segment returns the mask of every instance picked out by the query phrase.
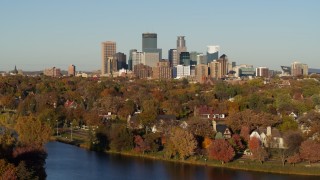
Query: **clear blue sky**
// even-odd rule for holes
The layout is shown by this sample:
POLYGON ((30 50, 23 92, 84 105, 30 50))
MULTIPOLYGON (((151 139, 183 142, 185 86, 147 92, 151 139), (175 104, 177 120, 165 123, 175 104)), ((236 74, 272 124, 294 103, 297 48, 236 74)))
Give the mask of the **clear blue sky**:
POLYGON ((279 65, 289 65, 294 61, 299 61, 305 63, 314 68, 320 68, 320 1, 316 0, 199 0, 109 0, 53 0, 49 1, 39 0, 0 0, 0 71, 12 70, 16 64, 18 69, 28 70, 41 70, 47 67, 55 66, 65 70, 69 64, 75 64, 78 70, 96 70, 101 68, 101 49, 100 45, 102 41, 112 40, 117 42, 117 51, 128 54, 129 50, 135 48, 141 51, 141 33, 146 32, 156 32, 158 36, 158 47, 163 49, 163 57, 166 58, 168 49, 176 47, 176 36, 185 35, 188 51, 206 52, 206 45, 221 45, 221 53, 226 53, 231 61, 235 61, 239 64, 251 64, 255 66, 267 66, 273 69, 280 69, 279 65))

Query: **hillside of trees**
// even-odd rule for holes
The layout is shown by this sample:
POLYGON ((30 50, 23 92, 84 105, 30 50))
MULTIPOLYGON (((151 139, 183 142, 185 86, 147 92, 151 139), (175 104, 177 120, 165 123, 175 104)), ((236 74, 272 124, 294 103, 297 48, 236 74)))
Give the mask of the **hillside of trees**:
POLYGON ((85 78, 73 77, 53 78, 42 76, 36 77, 14 76, 0 77, 0 139, 1 143, 0 152, 0 174, 4 177, 10 177, 18 179, 22 177, 41 178, 46 177, 43 167, 46 155, 43 145, 53 136, 58 136, 57 131, 70 128, 79 129, 87 127, 88 146, 93 150, 132 151, 139 153, 162 153, 164 158, 174 158, 183 160, 193 157, 206 158, 226 163, 241 157, 244 150, 249 148, 252 153, 251 158, 262 163, 275 156, 282 160, 283 164, 288 163, 295 164, 304 161, 312 163, 320 161, 320 156, 316 151, 320 146, 320 115, 319 111, 320 103, 320 76, 315 76, 298 79, 288 78, 284 79, 274 78, 266 83, 263 79, 255 79, 243 81, 217 81, 212 84, 197 84, 190 83, 186 80, 174 80, 162 81, 120 78, 85 78), (264 146, 258 139, 248 137, 253 130, 271 127, 279 130, 284 140, 286 148, 277 150, 264 146), (205 119, 195 115, 195 109, 202 106, 211 107, 217 112, 223 112, 227 116, 217 123, 229 127, 233 135, 227 139, 212 129, 212 119, 205 119), (159 116, 167 116, 174 117, 174 121, 159 122, 159 116), (133 127, 128 126, 130 117, 135 120, 137 126, 133 127), (308 128, 307 134, 300 130, 302 125, 308 128), (156 132, 153 127, 160 122, 161 127, 156 132), (290 116, 293 112, 297 117, 290 116))

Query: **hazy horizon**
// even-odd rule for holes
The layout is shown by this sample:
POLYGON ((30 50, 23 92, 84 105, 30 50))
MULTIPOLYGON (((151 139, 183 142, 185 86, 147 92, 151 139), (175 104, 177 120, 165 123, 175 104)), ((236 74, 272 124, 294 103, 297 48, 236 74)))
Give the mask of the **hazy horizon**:
POLYGON ((86 71, 100 70, 101 66, 101 42, 110 40, 117 42, 117 52, 122 52, 128 55, 130 49, 136 49, 141 50, 141 35, 145 32, 154 32, 158 34, 158 48, 162 48, 163 58, 167 58, 168 50, 176 47, 176 37, 184 34, 188 51, 206 52, 206 45, 220 45, 221 49, 220 54, 225 54, 229 57, 230 61, 234 61, 238 64, 250 64, 255 67, 266 66, 272 69, 280 69, 280 64, 289 66, 292 62, 297 61, 308 64, 309 68, 320 68, 320 55, 317 50, 320 44, 320 24, 317 17, 320 17, 319 7, 320 1, 312 0, 307 1, 297 0, 274 0, 264 1, 260 0, 226 1, 203 0, 197 1, 188 0, 184 1, 152 1, 144 0, 136 1, 122 0, 109 2, 100 0, 89 1, 81 0, 74 0, 64 1, 60 0, 52 1, 33 0, 16 2, 7 0, 0 0, 0 71, 8 71, 13 69, 15 65, 25 71, 37 71, 54 66, 66 70, 69 64, 76 64, 77 70, 86 71))

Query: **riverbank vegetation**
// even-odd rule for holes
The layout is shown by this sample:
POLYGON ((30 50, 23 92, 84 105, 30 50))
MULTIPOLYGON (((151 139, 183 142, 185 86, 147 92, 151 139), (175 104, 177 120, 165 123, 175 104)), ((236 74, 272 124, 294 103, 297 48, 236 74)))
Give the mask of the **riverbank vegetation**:
MULTIPOLYGON (((87 79, 74 77, 52 78, 43 76, 35 77, 11 76, 0 78, 0 89, 1 127, 5 129, 0 135, 4 142, 9 142, 0 150, 9 155, 1 157, 1 174, 12 173, 14 177, 18 177, 17 172, 31 172, 31 177, 39 177, 37 167, 28 164, 28 160, 35 158, 44 161, 45 155, 43 144, 52 136, 61 141, 70 143, 98 151, 121 152, 137 155, 155 157, 162 159, 244 169, 285 173, 310 174, 319 174, 318 163, 320 159, 319 148, 320 118, 319 108, 320 104, 320 88, 319 77, 295 79, 291 78, 284 79, 276 78, 266 81, 259 79, 236 81, 218 81, 208 84, 192 84, 185 80, 160 81, 120 78, 91 78, 87 79), (33 157, 31 152, 35 152, 40 157, 33 157)), ((43 167, 44 163, 36 163, 43 167)))

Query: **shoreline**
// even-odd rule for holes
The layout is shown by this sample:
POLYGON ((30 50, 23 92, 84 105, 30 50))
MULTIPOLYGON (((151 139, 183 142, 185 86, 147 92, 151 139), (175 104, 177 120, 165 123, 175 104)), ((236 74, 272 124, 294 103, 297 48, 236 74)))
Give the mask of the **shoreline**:
MULTIPOLYGON (((142 154, 136 153, 132 151, 125 151, 121 152, 115 151, 108 150, 101 152, 108 154, 115 154, 130 157, 144 158, 147 159, 158 160, 166 162, 180 163, 184 164, 202 166, 206 167, 223 168, 234 170, 248 171, 251 172, 269 173, 287 175, 311 176, 320 176, 320 168, 315 166, 311 167, 306 167, 302 165, 294 166, 287 164, 286 166, 271 164, 267 162, 263 164, 253 161, 246 162, 237 160, 228 163, 222 164, 220 162, 211 160, 205 161, 201 159, 197 159, 196 157, 192 157, 186 160, 176 159, 169 159, 158 156, 154 154, 142 154), (302 170, 302 168, 313 172, 315 173, 306 172, 302 170), (276 168, 277 169, 271 169, 269 168, 276 168), (249 168, 254 167, 256 168, 249 168)), ((91 151, 86 145, 82 144, 77 144, 73 142, 64 140, 62 139, 52 138, 51 141, 55 141, 75 146, 91 151)))

